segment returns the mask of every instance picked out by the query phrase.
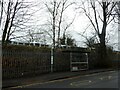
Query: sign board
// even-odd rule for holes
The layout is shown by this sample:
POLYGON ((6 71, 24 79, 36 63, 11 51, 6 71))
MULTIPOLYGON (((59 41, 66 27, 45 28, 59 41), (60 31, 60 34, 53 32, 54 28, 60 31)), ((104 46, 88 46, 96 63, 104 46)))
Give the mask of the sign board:
POLYGON ((77 71, 78 69, 78 67, 72 67, 72 71, 77 71))
POLYGON ((53 64, 53 56, 51 56, 51 64, 53 64))

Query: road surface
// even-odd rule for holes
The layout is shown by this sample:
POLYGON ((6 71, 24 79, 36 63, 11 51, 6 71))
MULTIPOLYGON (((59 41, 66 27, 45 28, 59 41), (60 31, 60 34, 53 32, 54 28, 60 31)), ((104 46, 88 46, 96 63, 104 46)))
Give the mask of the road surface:
POLYGON ((42 83, 35 83, 28 85, 18 86, 13 88, 118 88, 118 71, 110 71, 108 72, 104 72, 91 74, 87 75, 74 77, 70 78, 63 79, 50 81, 42 83))

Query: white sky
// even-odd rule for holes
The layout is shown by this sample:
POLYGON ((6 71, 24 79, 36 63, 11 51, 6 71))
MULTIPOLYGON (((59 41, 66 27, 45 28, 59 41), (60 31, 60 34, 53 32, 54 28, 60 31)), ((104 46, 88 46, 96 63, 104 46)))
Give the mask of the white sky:
MULTIPOLYGON (((75 14, 76 14, 76 16, 75 20, 73 24, 69 29, 68 31, 73 37, 77 42, 78 46, 83 46, 84 44, 83 42, 86 40, 81 36, 76 33, 80 33, 84 32, 85 29, 90 23, 88 19, 85 15, 81 13, 81 15, 77 10, 76 12, 74 8, 75 6, 72 7, 69 7, 66 12, 66 14, 67 18, 72 20, 74 18, 75 14), (76 13, 77 12, 77 15, 76 13)), ((114 49, 117 49, 116 44, 115 46, 114 43, 118 43, 118 31, 117 33, 118 29, 117 24, 115 26, 114 23, 111 24, 113 25, 108 25, 110 26, 106 29, 110 31, 110 40, 108 44, 109 45, 113 46, 114 45, 114 49)), ((43 9, 36 13, 34 17, 35 18, 33 19, 37 22, 33 24, 36 26, 38 25, 38 26, 44 23, 45 20, 46 22, 47 18, 45 17, 48 17, 48 13, 47 15, 46 11, 43 10, 45 10, 43 7, 43 9), (39 21, 36 21, 37 20, 39 19, 39 21)), ((41 4, 39 6, 40 9, 43 5, 43 1, 49 1, 47 0, 31 0, 32 3, 33 2, 37 2, 35 3, 41 2, 41 4)), ((85 35, 90 36, 91 36, 92 27, 91 29, 91 27, 87 29, 87 33, 85 33, 85 35)), ((69 0, 72 1, 80 1, 78 0, 69 0)), ((30 1, 30 0, 26 0, 29 1, 30 1)))

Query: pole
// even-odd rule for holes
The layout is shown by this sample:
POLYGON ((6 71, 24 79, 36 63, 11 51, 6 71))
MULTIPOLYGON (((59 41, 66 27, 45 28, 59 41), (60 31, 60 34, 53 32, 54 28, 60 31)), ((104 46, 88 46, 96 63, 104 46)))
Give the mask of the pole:
POLYGON ((89 69, 89 64, 88 57, 88 53, 86 53, 87 65, 87 69, 89 69))
POLYGON ((74 71, 72 69, 72 52, 70 52, 70 71, 74 71))
POLYGON ((54 47, 52 45, 51 50, 51 72, 53 72, 53 67, 54 55, 54 47))

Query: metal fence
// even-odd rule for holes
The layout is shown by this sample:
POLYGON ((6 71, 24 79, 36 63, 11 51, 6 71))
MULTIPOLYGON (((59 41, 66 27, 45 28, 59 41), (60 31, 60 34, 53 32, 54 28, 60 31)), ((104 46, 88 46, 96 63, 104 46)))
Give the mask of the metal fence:
MULTIPOLYGON (((2 53, 3 54, 2 61, 2 74, 3 79, 14 78, 29 76, 39 75, 40 74, 45 73, 49 73, 50 71, 50 66, 51 68, 50 61, 50 54, 51 56, 50 52, 46 52, 34 51, 26 51, 10 50, 3 50, 2 53)), ((66 71, 70 69, 69 61, 68 57, 69 59, 69 54, 65 54, 61 52, 56 52, 55 55, 55 59, 53 69, 55 71, 66 71)))

